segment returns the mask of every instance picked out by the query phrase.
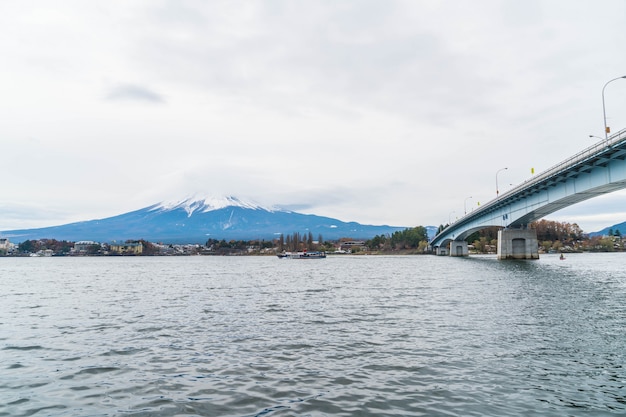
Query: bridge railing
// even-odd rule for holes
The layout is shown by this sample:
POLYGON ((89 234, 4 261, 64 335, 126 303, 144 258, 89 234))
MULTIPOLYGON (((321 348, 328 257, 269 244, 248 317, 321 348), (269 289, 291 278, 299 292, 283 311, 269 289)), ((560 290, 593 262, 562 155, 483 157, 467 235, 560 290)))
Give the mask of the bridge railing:
MULTIPOLYGON (((626 129, 623 129, 605 140, 598 142, 563 161, 534 176, 520 184, 505 192, 495 199, 488 202, 452 223, 448 226, 458 227, 476 217, 480 217, 483 212, 488 212, 495 204, 504 200, 514 195, 522 190, 538 184, 559 174, 568 168, 586 160, 617 144, 626 142, 626 129)), ((447 232, 445 228, 441 233, 447 232)))
POLYGON ((564 170, 590 158, 600 153, 604 150, 617 144, 626 141, 626 129, 623 129, 610 137, 606 140, 597 143, 585 149, 565 160, 549 168, 541 173, 505 192, 499 199, 505 198, 518 192, 522 189, 532 186, 550 178, 560 173, 564 170))
POLYGON ((600 153, 604 150, 615 145, 626 141, 626 129, 623 129, 605 140, 596 143, 561 162, 534 176, 500 195, 499 197, 488 202, 453 223, 460 223, 463 219, 472 218, 478 216, 483 212, 488 210, 496 203, 516 194, 522 190, 540 183, 559 174, 564 170, 600 153))

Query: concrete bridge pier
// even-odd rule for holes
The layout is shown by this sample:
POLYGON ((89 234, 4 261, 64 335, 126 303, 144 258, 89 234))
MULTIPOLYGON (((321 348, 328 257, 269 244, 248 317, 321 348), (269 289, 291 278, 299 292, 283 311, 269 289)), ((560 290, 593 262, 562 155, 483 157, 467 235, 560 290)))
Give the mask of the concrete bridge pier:
POLYGON ((450 256, 457 257, 462 257, 469 256, 468 244, 467 242, 463 240, 464 241, 451 241, 450 244, 450 256))
POLYGON ((532 229, 503 229, 498 231, 498 236, 497 257, 499 260, 510 259, 539 259, 538 248, 538 242, 536 230, 532 229))

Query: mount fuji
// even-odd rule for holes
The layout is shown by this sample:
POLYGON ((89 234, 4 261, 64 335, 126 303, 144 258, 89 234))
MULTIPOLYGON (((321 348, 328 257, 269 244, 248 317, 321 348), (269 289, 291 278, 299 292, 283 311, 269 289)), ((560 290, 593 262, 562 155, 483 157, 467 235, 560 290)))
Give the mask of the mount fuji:
POLYGON ((107 242, 143 239, 154 242, 173 243, 194 243, 203 244, 209 239, 239 240, 274 239, 282 234, 286 236, 294 233, 307 234, 311 232, 316 240, 320 234, 324 240, 335 240, 340 238, 369 239, 375 236, 389 234, 406 229, 406 227, 364 225, 354 222, 345 222, 332 218, 298 213, 271 207, 266 207, 230 196, 217 198, 211 197, 190 197, 182 200, 158 203, 145 208, 108 218, 73 223, 57 226, 33 229, 1 231, 0 235, 18 243, 23 241, 47 238, 72 241, 88 241, 107 242))

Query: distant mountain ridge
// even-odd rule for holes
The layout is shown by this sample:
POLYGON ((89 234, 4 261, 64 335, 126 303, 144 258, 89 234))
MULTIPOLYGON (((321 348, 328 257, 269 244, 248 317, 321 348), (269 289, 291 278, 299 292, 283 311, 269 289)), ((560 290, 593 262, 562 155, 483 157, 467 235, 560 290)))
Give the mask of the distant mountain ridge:
POLYGON ((286 236, 297 232, 301 234, 311 232, 316 240, 320 234, 326 241, 342 238, 369 239, 378 235, 384 235, 407 229, 407 227, 364 225, 354 222, 345 222, 327 217, 303 214, 272 207, 264 207, 258 204, 231 196, 225 197, 202 197, 194 196, 182 200, 159 203, 134 211, 112 217, 43 228, 1 231, 0 235, 8 238, 17 243, 27 240, 47 238, 72 241, 86 241, 108 242, 135 239, 166 243, 192 243, 203 244, 210 238, 221 240, 250 240, 259 239, 270 240, 282 234, 286 236))
POLYGON ((609 235, 610 231, 614 233, 618 231, 622 236, 626 236, 626 222, 622 222, 605 228, 598 231, 589 233, 590 238, 591 237, 598 236, 604 236, 609 235))

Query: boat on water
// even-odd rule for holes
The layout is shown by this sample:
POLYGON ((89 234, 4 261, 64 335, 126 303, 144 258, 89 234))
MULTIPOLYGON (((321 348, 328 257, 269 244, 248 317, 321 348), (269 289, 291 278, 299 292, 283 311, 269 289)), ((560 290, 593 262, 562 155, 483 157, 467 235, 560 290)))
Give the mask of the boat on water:
POLYGON ((297 259, 317 259, 326 258, 326 252, 314 251, 312 252, 304 251, 302 252, 285 252, 277 254, 278 258, 297 259))

